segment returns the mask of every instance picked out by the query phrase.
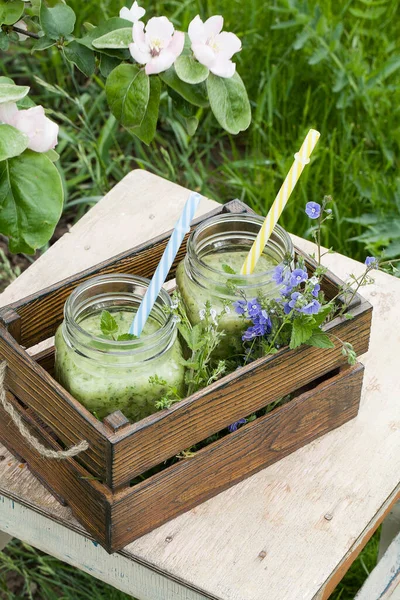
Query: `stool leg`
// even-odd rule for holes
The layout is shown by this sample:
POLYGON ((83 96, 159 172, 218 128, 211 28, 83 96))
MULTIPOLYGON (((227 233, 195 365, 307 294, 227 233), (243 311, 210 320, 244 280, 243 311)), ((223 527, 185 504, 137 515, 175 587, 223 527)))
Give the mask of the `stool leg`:
POLYGON ((11 541, 12 537, 9 535, 0 531, 0 551, 11 541))
POLYGON ((379 548, 378 561, 380 560, 390 545, 392 541, 400 531, 400 500, 393 508, 382 524, 381 534, 379 548))

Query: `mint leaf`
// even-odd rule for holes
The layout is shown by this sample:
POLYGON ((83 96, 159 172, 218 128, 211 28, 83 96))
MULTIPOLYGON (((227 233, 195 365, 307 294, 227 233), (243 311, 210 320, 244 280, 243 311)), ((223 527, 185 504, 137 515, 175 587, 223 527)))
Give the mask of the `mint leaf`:
POLYGON ((128 341, 138 339, 134 334, 126 333, 124 334, 122 334, 117 337, 117 341, 128 341))
POLYGON ((229 274, 236 274, 236 271, 231 267, 227 264, 222 264, 222 267, 223 271, 229 274))
POLYGON ((315 347, 322 348, 334 348, 335 346, 329 336, 325 333, 317 330, 313 332, 312 336, 307 340, 307 344, 315 347))
POLYGON ((333 303, 329 303, 323 306, 322 306, 318 314, 314 315, 314 319, 315 325, 319 326, 324 323, 327 318, 334 308, 334 304, 333 303))
POLYGON ((291 337, 290 344, 290 348, 293 349, 308 341, 311 337, 315 328, 315 324, 312 322, 306 321, 301 318, 295 318, 293 322, 292 332, 291 337))
POLYGON ((102 333, 107 336, 111 336, 118 332, 118 325, 116 321, 112 315, 108 311, 104 310, 101 314, 101 320, 100 325, 102 333))

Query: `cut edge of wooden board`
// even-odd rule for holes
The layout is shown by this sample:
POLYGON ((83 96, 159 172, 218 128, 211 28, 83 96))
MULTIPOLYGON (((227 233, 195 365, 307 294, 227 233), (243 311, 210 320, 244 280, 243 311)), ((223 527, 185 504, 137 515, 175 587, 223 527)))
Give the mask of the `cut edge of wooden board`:
POLYGON ((379 510, 357 538, 341 561, 340 561, 331 575, 323 584, 318 592, 311 600, 328 600, 331 595, 344 576, 383 521, 392 509, 396 502, 400 500, 400 482, 381 506, 379 510))

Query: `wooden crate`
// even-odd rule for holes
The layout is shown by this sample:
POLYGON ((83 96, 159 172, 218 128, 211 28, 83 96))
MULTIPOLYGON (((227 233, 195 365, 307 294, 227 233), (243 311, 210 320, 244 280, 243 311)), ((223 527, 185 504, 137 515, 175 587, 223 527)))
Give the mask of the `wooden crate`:
MULTIPOLYGON (((259 359, 167 409, 156 413, 133 425, 118 411, 100 422, 53 379, 54 347, 31 356, 26 349, 52 336, 63 318, 64 302, 73 289, 90 276, 119 271, 151 278, 169 238, 168 234, 113 258, 47 289, 0 310, 0 360, 6 360, 8 366, 6 379, 7 397, 39 440, 50 448, 61 449, 86 439, 90 447, 75 458, 59 461, 44 458, 26 442, 3 409, 0 409, 0 440, 12 452, 26 461, 34 473, 60 498, 69 504, 76 516, 94 537, 109 551, 115 551, 137 538, 349 420, 358 413, 363 373, 362 364, 349 368, 339 346, 326 351, 304 345, 294 350, 283 348, 277 354, 259 359), (131 485, 132 480, 180 452, 222 430, 235 421, 265 407, 288 394, 292 396, 289 402, 200 450, 196 455, 170 466, 135 485, 131 485)), ((353 344, 358 355, 368 350, 372 306, 357 294, 348 310, 353 319, 334 318, 324 329, 353 344)), ((322 286, 328 299, 336 296, 341 282, 329 271, 322 286)), ((234 201, 197 220, 193 227, 209 216, 223 212, 244 212, 249 210, 244 204, 234 201)), ((186 252, 183 244, 169 275, 174 278, 176 266, 186 252)), ((308 267, 311 273, 316 263, 306 257, 308 267)))

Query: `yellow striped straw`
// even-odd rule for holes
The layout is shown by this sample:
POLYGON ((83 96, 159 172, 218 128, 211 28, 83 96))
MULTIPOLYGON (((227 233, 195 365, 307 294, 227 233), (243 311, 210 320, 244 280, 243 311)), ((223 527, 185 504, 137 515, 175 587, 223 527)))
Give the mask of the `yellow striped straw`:
POLYGON ((291 168, 276 197, 244 263, 241 269, 241 275, 247 275, 252 274, 258 261, 285 206, 306 164, 310 163, 310 156, 316 145, 319 139, 320 135, 318 131, 311 129, 308 133, 301 147, 299 152, 294 155, 294 161, 291 168))

